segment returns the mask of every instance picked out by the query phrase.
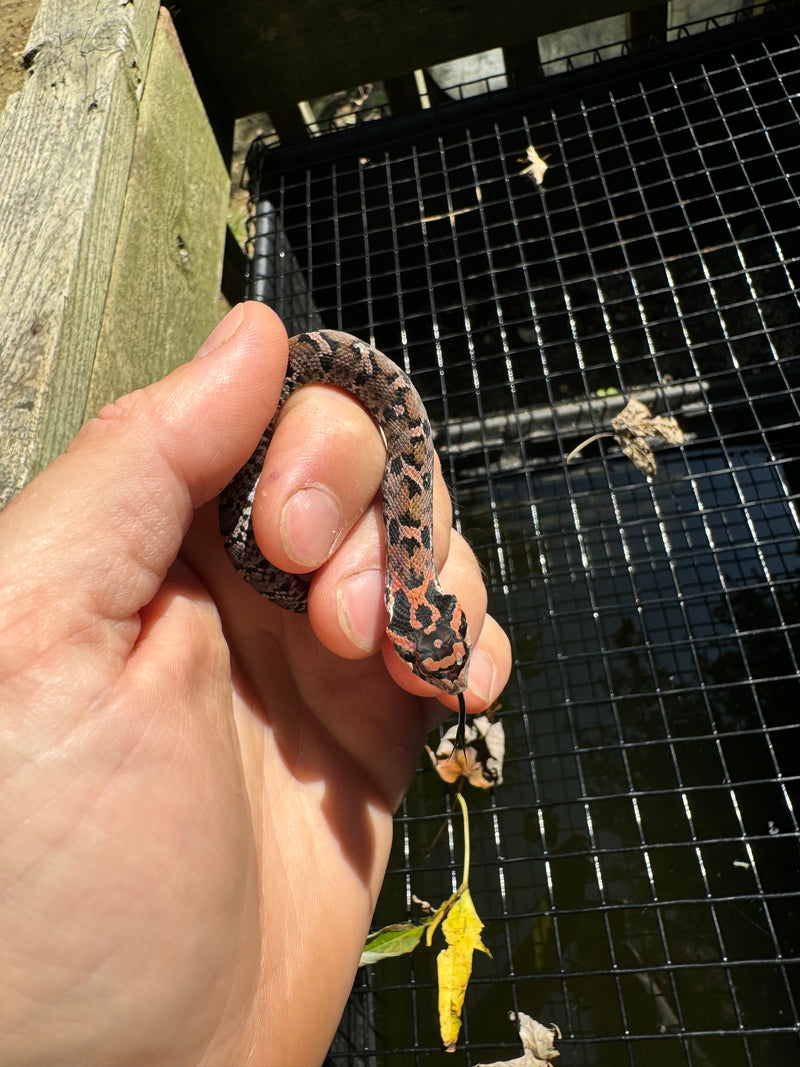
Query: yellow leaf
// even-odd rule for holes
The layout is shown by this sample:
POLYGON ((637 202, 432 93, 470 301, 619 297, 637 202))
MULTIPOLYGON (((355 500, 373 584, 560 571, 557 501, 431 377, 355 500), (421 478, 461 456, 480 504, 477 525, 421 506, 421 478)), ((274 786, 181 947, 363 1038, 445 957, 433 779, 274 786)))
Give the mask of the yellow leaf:
POLYGON ((449 946, 437 956, 440 1029, 441 1037, 447 1051, 454 1051, 461 1024, 461 1014, 467 986, 471 974, 473 952, 479 950, 491 955, 479 936, 483 925, 476 911, 468 888, 464 887, 450 908, 442 924, 442 931, 449 946))
POLYGON ((433 935, 454 901, 458 898, 461 889, 459 889, 435 911, 428 924, 426 935, 426 943, 429 948, 431 946, 433 935))

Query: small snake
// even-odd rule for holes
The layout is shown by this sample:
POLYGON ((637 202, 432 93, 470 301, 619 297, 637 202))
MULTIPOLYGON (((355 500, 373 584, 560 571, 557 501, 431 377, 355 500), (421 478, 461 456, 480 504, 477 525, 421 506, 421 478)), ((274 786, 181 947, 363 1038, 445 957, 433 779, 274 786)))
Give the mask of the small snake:
POLYGON ((441 690, 459 697, 459 731, 456 746, 464 748, 465 710, 463 692, 466 687, 470 648, 465 615, 455 596, 442 591, 432 553, 434 452, 429 421, 420 397, 407 375, 382 353, 346 333, 327 330, 298 335, 289 341, 289 361, 278 408, 254 452, 220 496, 220 525, 227 552, 240 575, 261 594, 285 609, 297 612, 307 611, 308 582, 298 575, 286 573, 270 564, 259 551, 252 529, 252 506, 258 481, 280 407, 295 390, 312 382, 342 387, 362 403, 384 434, 387 456, 382 485, 386 553, 385 602, 389 617, 386 633, 395 650, 417 676, 441 690))

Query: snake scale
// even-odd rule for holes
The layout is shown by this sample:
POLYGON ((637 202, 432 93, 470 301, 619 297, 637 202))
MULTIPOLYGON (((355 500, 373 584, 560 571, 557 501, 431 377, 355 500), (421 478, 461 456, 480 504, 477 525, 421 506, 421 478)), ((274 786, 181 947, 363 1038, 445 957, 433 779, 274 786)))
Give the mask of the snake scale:
POLYGON ((387 452, 382 488, 386 551, 385 602, 389 617, 386 633, 392 645, 414 674, 444 692, 459 696, 459 731, 457 745, 463 748, 465 713, 463 693, 466 687, 470 648, 465 615, 455 596, 442 591, 433 559, 433 446, 430 425, 421 399, 407 375, 381 352, 345 333, 327 330, 300 334, 290 340, 288 366, 277 411, 253 453, 220 496, 220 525, 227 551, 237 571, 257 591, 286 610, 305 612, 309 584, 302 577, 281 571, 265 560, 256 543, 252 526, 252 507, 258 481, 280 407, 297 388, 313 383, 330 384, 348 391, 364 406, 383 433, 387 452))

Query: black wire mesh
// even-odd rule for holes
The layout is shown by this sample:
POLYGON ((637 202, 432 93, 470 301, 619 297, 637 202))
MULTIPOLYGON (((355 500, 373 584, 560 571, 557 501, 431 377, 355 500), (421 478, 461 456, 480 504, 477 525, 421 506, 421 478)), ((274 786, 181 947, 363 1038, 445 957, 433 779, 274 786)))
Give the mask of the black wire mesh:
MULTIPOLYGON (((507 1011, 522 1011, 561 1028, 563 1064, 786 1065, 800 1062, 798 775, 798 647, 800 643, 800 313, 796 286, 800 275, 800 41, 795 10, 550 81, 542 89, 501 93, 410 122, 387 120, 301 148, 255 153, 252 294, 277 306, 292 331, 323 324, 369 338, 412 373, 431 414, 462 527, 486 569, 491 610, 511 634, 516 666, 501 709, 507 740, 505 784, 487 794, 470 790, 473 894, 494 959, 477 955, 458 1052, 446 1062, 480 1063, 520 1054, 507 1011), (657 475, 649 481, 605 438, 565 464, 573 445, 608 426, 631 394, 679 420, 686 445, 657 451, 657 475), (524 170, 529 145, 549 164, 541 190, 524 170)), ((362 972, 330 1060, 367 1064, 437 1062, 435 952, 422 950, 362 972)), ((422 767, 402 809, 376 926, 414 914, 411 895, 439 903, 458 883, 462 844, 457 822, 427 854, 450 802, 434 771, 422 767)))

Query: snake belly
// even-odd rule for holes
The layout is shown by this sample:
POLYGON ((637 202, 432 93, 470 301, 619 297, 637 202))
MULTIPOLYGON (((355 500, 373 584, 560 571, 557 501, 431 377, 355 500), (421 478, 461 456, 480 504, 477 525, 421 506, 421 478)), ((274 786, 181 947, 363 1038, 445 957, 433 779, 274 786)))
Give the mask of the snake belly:
MULTIPOLYGON (((389 618, 386 634, 397 652, 417 676, 448 694, 462 694, 466 687, 470 648, 465 615, 456 598, 441 589, 433 558, 433 446, 430 425, 421 399, 407 375, 382 353, 346 333, 326 330, 298 335, 290 340, 288 368, 276 414, 251 456, 220 496, 220 526, 226 549, 238 573, 260 593, 283 608, 297 612, 306 611, 308 581, 274 567, 261 555, 252 530, 252 505, 279 408, 296 389, 311 383, 331 384, 350 392, 365 407, 384 434, 387 453, 382 489, 386 550, 385 600, 389 618)), ((459 702, 463 721, 463 697, 459 702)))

